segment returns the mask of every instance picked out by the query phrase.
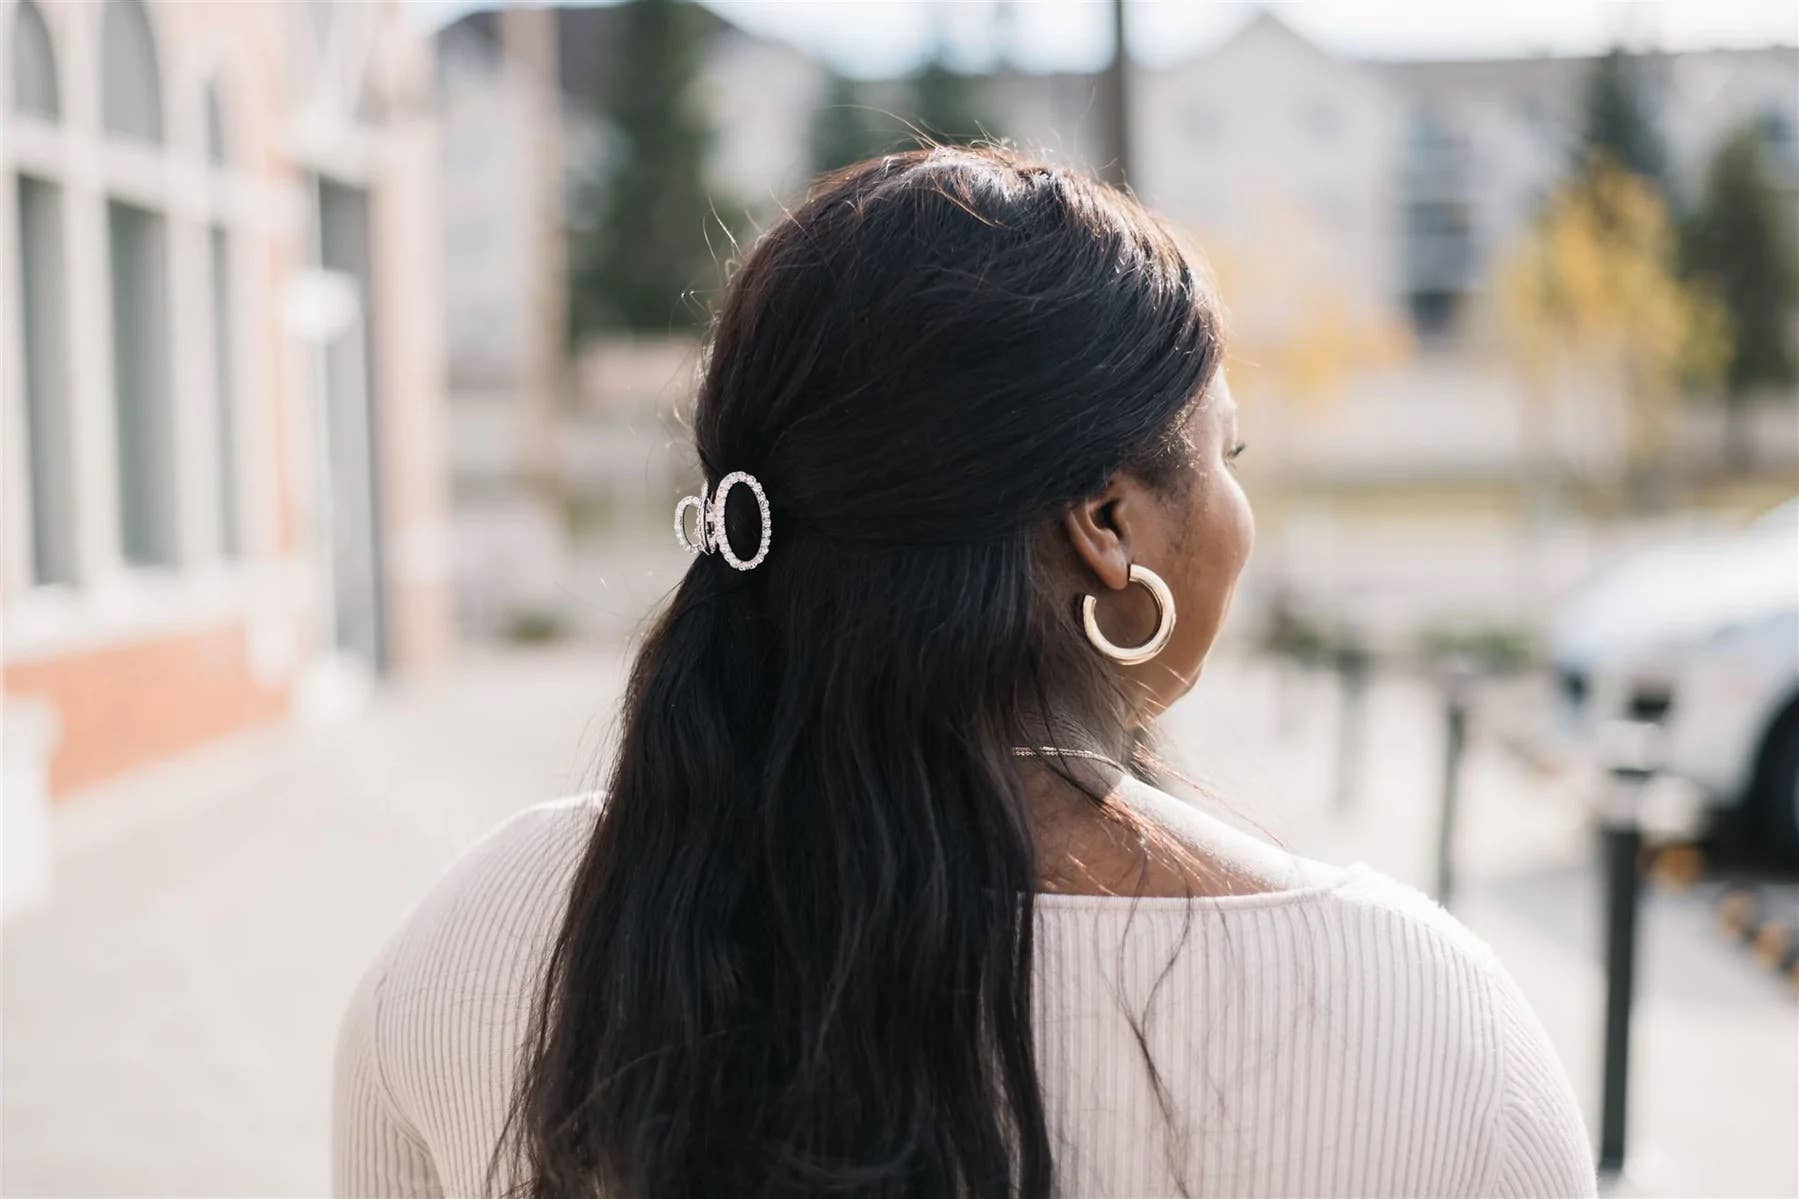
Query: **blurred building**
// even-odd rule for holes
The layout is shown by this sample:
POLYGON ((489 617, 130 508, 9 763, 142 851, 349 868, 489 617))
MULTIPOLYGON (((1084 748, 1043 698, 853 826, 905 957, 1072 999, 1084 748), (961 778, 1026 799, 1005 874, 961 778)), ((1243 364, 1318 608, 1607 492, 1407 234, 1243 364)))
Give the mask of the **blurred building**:
MULTIPOLYGON (((1271 422, 1250 434, 1263 461, 1273 449, 1290 478, 1424 482, 1509 477, 1531 451, 1516 377, 1494 353, 1491 295, 1508 252, 1575 161, 1585 122, 1585 93, 1599 60, 1574 56, 1455 61, 1368 61, 1331 53, 1265 10, 1205 52, 1166 66, 1136 68, 1132 107, 1132 185, 1151 206, 1193 235, 1219 278, 1238 353, 1289 398, 1310 388, 1326 394, 1296 397, 1298 412, 1271 413, 1254 404, 1248 419, 1271 422)), ((1629 64, 1666 149, 1666 184, 1677 206, 1695 203, 1712 157, 1732 131, 1750 121, 1762 126, 1777 179, 1799 221, 1799 47, 1639 54, 1629 64)), ((974 80, 997 131, 1028 148, 1076 165, 1095 166, 1105 160, 1095 75, 1000 72, 974 80)), ((1610 429, 1577 424, 1551 432, 1559 452, 1577 460, 1617 450, 1610 429)), ((1789 413, 1781 411, 1777 436, 1757 442, 1770 464, 1794 462, 1789 413)), ((903 91, 892 80, 875 86, 882 103, 903 103, 903 91)), ((1694 410, 1685 417, 1697 429, 1716 413, 1694 410)))
POLYGON ((40 780, 59 795, 288 711, 343 702, 379 674, 432 662, 448 644, 442 480, 439 188, 429 59, 396 4, 319 1, 303 4, 122 0, 77 4, 0 0, 0 60, 9 64, 0 115, 0 362, 4 401, 4 675, 9 809, 19 780, 40 780))
MULTIPOLYGON (((1265 448, 1277 445, 1289 475, 1320 480, 1437 482, 1511 478, 1532 453, 1530 419, 1510 365, 1495 353, 1492 295, 1507 256, 1577 156, 1584 130, 1586 92, 1598 61, 1574 56, 1458 61, 1362 61, 1328 53, 1273 15, 1263 12, 1206 54, 1170 67, 1143 71, 1134 111, 1138 189, 1155 207, 1194 230, 1218 269, 1240 339, 1263 369, 1278 364, 1277 345, 1298 346, 1301 359, 1334 361, 1328 403, 1300 401, 1301 413, 1267 416, 1279 436, 1250 435, 1265 448)), ((1781 189, 1799 201, 1799 148, 1794 122, 1799 86, 1799 47, 1633 55, 1630 66, 1666 149, 1666 184, 1677 207, 1696 201, 1712 156, 1734 129, 1750 121, 1762 125, 1781 189)), ((1621 441, 1610 425, 1575 419, 1545 433, 1562 458, 1587 462, 1620 452, 1621 441)), ((1793 462, 1794 447, 1776 441, 1767 451, 1769 462, 1793 462)), ((1687 419, 1697 428, 1711 413, 1694 411, 1687 419)))
MULTIPOLYGON (((437 83, 442 122, 444 318, 448 332, 449 440, 456 537, 458 609, 465 625, 488 631, 519 615, 559 607, 567 587, 565 547, 570 476, 594 502, 593 487, 643 467, 666 437, 655 421, 593 424, 594 409, 575 393, 599 381, 592 369, 572 370, 567 342, 565 235, 575 197, 609 168, 603 92, 617 54, 622 12, 618 7, 517 7, 468 13, 436 35, 437 83)), ((701 8, 705 66, 700 85, 702 104, 719 130, 708 171, 720 194, 751 208, 771 210, 807 179, 807 119, 823 86, 824 68, 790 46, 751 35, 701 8)), ((645 363, 664 362, 666 346, 647 347, 645 363)), ((642 382, 633 368, 627 390, 637 395, 642 382)), ((615 346, 605 361, 621 361, 615 346)))
POLYGON ((518 7, 460 23, 440 37, 436 76, 442 131, 444 293, 442 303, 447 332, 448 436, 459 618, 468 627, 490 630, 512 610, 551 608, 566 562, 560 500, 560 415, 567 359, 567 271, 564 234, 567 176, 591 137, 590 126, 558 85, 556 15, 549 9, 518 7))
MULTIPOLYGON (((1353 296, 1364 310, 1401 320, 1427 342, 1466 334, 1465 316, 1483 301, 1503 252, 1572 164, 1583 131, 1585 90, 1598 60, 1576 56, 1440 61, 1369 61, 1333 54, 1265 10, 1205 53, 1165 67, 1139 67, 1133 102, 1133 187, 1161 212, 1199 234, 1216 257, 1270 259, 1304 249, 1310 274, 1353 296)), ((1799 201, 1799 47, 1637 54, 1631 65, 1667 149, 1667 183, 1678 204, 1695 201, 1713 154, 1736 127, 1753 120, 1763 125, 1783 187, 1799 201)), ((1089 167, 1102 160, 1094 75, 998 73, 980 81, 999 130, 1019 143, 1089 167)))
MULTIPOLYGON (((1369 61, 1329 52, 1264 10, 1212 48, 1177 63, 1134 70, 1132 183, 1137 192, 1198 242, 1220 279, 1238 348, 1266 374, 1291 367, 1277 390, 1326 390, 1332 403, 1303 403, 1306 418, 1279 423, 1285 465, 1304 476, 1442 479, 1510 475, 1527 451, 1515 376, 1491 352, 1490 296, 1506 253, 1572 162, 1584 127, 1584 96, 1596 59, 1546 56, 1472 61, 1369 61)), ((440 85, 447 118, 445 172, 456 218, 446 229, 446 264, 459 497, 519 492, 547 405, 531 397, 546 386, 526 349, 543 345, 523 315, 547 292, 532 272, 563 269, 553 254, 525 252, 523 238, 552 240, 570 213, 554 215, 572 179, 605 167, 606 130, 601 92, 621 13, 609 7, 538 10, 536 35, 510 38, 499 14, 471 13, 439 34, 440 85), (560 140, 564 173, 507 166, 543 142, 547 128, 560 140), (542 38, 555 40, 555 98, 520 99, 541 83, 542 38), (547 104, 561 109, 559 123, 534 121, 547 104)), ((824 67, 792 47, 745 33, 708 10, 702 84, 716 133, 710 169, 721 207, 746 206, 763 216, 803 190, 812 171, 806 134, 829 89, 824 67)), ((1667 147, 1667 186, 1678 204, 1695 198, 1712 155, 1732 129, 1750 120, 1764 126, 1783 185, 1799 203, 1799 147, 1792 101, 1799 92, 1799 47, 1634 55, 1631 65, 1667 147)), ((1096 76, 1001 69, 965 81, 990 130, 1033 152, 1081 167, 1105 162, 1096 76)), ((860 82, 861 102, 900 115, 912 110, 907 79, 860 82)), ((607 436, 616 454, 573 472, 639 469, 653 448, 607 436)), ((507 534, 489 540, 518 547, 533 540, 507 534)))
MULTIPOLYGON (((1598 60, 1574 56, 1473 61, 1418 61, 1368 65, 1400 102, 1402 156, 1396 192, 1403 235, 1404 302, 1416 327, 1423 336, 1455 335, 1486 292, 1506 243, 1530 220, 1576 156, 1583 130, 1585 91, 1598 60)), ((1666 184, 1677 206, 1696 204, 1711 157, 1735 129, 1749 121, 1761 124, 1780 189, 1799 201, 1799 47, 1634 55, 1630 67, 1666 148, 1666 184)))
MULTIPOLYGON (((1337 293, 1343 304, 1363 313, 1386 315, 1400 289, 1400 226, 1396 204, 1401 100, 1359 63, 1330 54, 1272 15, 1261 14, 1204 56, 1170 68, 1143 72, 1133 105, 1133 171, 1138 192, 1171 219, 1198 232, 1225 276, 1279 266, 1304 277, 1304 287, 1337 293)), ((1269 290, 1271 312, 1239 312, 1238 319, 1271 324, 1297 316, 1292 286, 1269 290)))

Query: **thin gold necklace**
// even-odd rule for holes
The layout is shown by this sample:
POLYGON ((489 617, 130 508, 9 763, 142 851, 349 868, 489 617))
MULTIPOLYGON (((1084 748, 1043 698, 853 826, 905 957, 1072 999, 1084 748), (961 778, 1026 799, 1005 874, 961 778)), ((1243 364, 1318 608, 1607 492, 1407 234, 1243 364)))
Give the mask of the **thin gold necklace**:
POLYGON ((1103 762, 1115 766, 1119 765, 1111 756, 1096 751, 1077 749, 1065 749, 1053 746, 1041 746, 1037 747, 1015 746, 1010 750, 1013 757, 1073 757, 1103 762))

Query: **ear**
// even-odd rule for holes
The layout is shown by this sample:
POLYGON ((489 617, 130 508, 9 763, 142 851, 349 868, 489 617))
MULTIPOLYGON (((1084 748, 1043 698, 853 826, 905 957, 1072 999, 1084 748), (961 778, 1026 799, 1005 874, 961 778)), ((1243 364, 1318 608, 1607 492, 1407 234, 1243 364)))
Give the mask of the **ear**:
POLYGON ((1133 526, 1143 517, 1143 498, 1138 487, 1122 473, 1113 477, 1102 491, 1071 506, 1063 517, 1064 531, 1078 561, 1105 587, 1112 590, 1121 590, 1128 586, 1133 526))

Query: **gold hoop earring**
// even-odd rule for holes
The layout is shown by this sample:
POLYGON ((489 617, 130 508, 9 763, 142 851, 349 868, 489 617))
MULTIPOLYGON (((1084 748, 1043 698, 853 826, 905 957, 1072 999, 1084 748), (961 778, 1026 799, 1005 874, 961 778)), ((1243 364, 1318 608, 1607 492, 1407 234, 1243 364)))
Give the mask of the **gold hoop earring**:
POLYGON ((1158 617, 1157 628, 1147 641, 1137 647, 1119 647, 1106 638, 1099 628, 1096 617, 1097 597, 1091 593, 1083 595, 1081 613, 1085 635, 1096 650, 1123 665, 1136 665, 1151 660, 1166 648, 1175 624, 1175 606, 1171 591, 1156 573, 1140 565, 1132 564, 1129 569, 1129 582, 1140 584, 1149 592, 1157 607, 1158 617))

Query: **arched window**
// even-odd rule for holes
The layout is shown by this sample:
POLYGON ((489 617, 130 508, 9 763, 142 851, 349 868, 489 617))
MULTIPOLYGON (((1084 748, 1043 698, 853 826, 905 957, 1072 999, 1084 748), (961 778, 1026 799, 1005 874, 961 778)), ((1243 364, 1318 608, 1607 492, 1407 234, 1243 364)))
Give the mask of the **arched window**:
POLYGON ((31 534, 30 581, 37 584, 75 582, 78 574, 67 359, 65 271, 61 188, 53 182, 21 174, 15 182, 19 241, 18 269, 21 300, 20 319, 23 410, 31 534))
POLYGON ((53 49, 45 19, 33 0, 21 0, 16 9, 11 44, 12 104, 15 111, 53 120, 60 115, 60 96, 53 49))
POLYGON ((113 198, 107 203, 111 286, 116 437, 121 545, 126 561, 134 565, 172 566, 176 559, 176 513, 174 455, 174 421, 169 350, 167 240, 162 214, 113 198))
POLYGON ((108 133, 158 143, 163 140, 162 85, 153 32, 142 0, 106 0, 102 21, 102 124, 108 133))
MULTIPOLYGON (((25 492, 30 518, 29 582, 39 584, 75 582, 78 574, 67 372, 66 306, 62 188, 53 178, 21 173, 8 181, 15 188, 19 309, 21 416, 25 458, 25 492)), ((53 122, 60 114, 58 76, 47 23, 33 0, 21 0, 15 10, 11 42, 12 106, 19 113, 53 122)))
MULTIPOLYGON (((112 196, 107 202, 120 541, 125 560, 132 565, 169 566, 177 561, 177 514, 175 464, 175 429, 169 325, 168 242, 164 214, 135 200, 112 196)), ((153 32, 142 0, 106 0, 102 18, 102 114, 108 136, 154 143, 162 142, 162 89, 153 32)))

